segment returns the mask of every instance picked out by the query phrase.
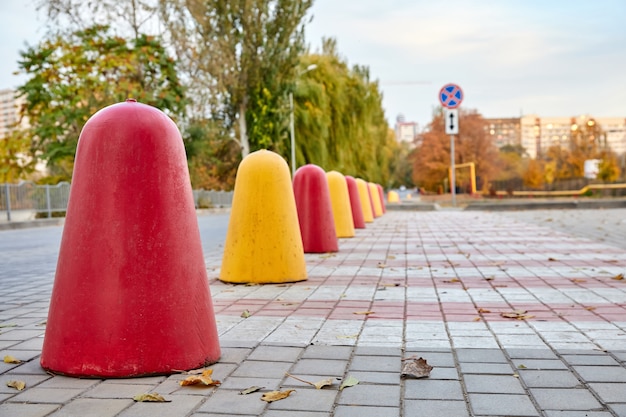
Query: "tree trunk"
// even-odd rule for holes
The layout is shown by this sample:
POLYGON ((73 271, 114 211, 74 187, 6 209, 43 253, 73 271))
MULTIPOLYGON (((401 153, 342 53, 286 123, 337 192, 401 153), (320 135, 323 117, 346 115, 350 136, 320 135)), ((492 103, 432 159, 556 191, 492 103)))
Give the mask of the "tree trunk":
POLYGON ((247 107, 247 96, 241 103, 239 107, 239 118, 240 138, 240 142, 242 159, 246 157, 250 152, 250 147, 249 140, 247 135, 246 116, 245 118, 247 107))

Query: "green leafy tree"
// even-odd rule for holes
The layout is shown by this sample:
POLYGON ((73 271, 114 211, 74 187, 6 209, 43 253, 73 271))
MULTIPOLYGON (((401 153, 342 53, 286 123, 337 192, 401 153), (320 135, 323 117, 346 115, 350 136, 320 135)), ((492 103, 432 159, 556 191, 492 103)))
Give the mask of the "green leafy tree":
POLYGON ((197 106, 196 111, 222 124, 225 131, 240 144, 242 157, 259 148, 272 148, 286 135, 287 97, 293 86, 300 55, 304 48, 304 20, 313 0, 160 0, 161 16, 167 27, 169 36, 183 65, 195 87, 193 98, 197 106))
POLYGON ((31 152, 47 163, 52 175, 61 180, 70 180, 76 146, 81 129, 89 118, 98 110, 108 105, 123 101, 130 97, 163 110, 176 120, 182 116, 185 106, 182 87, 179 81, 174 62, 157 38, 141 34, 131 41, 111 34, 108 27, 99 25, 65 35, 56 35, 22 52, 18 67, 29 79, 17 90, 26 97, 22 115, 27 117, 31 127, 22 133, 31 138, 31 152))
POLYGON ((377 82, 370 79, 369 69, 364 66, 349 67, 346 61, 339 56, 336 43, 333 39, 324 39, 321 53, 303 55, 301 67, 306 68, 315 63, 316 69, 303 74, 296 86, 294 93, 295 111, 296 153, 298 166, 310 163, 317 164, 327 170, 336 170, 343 173, 386 185, 392 181, 393 161, 398 146, 385 118, 382 106, 382 96, 377 82))

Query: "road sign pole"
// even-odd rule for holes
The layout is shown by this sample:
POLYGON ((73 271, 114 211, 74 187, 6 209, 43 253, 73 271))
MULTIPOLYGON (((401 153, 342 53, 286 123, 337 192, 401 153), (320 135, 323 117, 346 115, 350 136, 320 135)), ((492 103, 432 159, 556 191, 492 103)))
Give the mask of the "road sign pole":
POLYGON ((455 168, 455 136, 450 134, 450 152, 451 158, 450 181, 449 179, 453 207, 456 207, 456 203, 455 168))

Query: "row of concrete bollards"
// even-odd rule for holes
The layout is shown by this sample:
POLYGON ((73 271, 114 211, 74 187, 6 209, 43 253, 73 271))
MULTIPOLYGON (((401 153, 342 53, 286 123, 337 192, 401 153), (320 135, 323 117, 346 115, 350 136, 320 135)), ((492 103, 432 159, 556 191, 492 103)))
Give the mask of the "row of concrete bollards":
MULTIPOLYGON (((69 376, 111 378, 165 374, 207 366, 220 358, 220 347, 182 138, 176 125, 161 110, 130 100, 101 109, 88 120, 79 138, 72 182, 40 363, 45 370, 69 376)), ((325 173, 318 165, 301 166, 292 180, 286 163, 279 155, 269 151, 257 151, 244 158, 238 170, 219 280, 234 283, 280 283, 307 280, 304 252, 333 252, 338 250, 338 238, 355 236, 355 228, 362 228, 385 211, 382 187, 335 172, 325 173)))
POLYGON ((327 174, 321 167, 311 164, 305 165, 296 171, 292 184, 287 164, 278 154, 263 149, 249 155, 241 162, 237 174, 230 219, 219 280, 232 283, 255 283, 259 284, 293 282, 307 279, 304 253, 325 253, 338 251, 338 237, 354 237, 354 228, 364 228, 366 223, 383 214, 384 207, 382 187, 332 171, 327 174))

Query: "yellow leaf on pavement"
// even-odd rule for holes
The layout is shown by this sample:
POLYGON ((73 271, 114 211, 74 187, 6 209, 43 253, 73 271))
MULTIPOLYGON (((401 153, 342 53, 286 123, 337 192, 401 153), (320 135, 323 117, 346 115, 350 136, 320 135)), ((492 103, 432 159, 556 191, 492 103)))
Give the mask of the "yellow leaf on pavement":
POLYGON ((203 371, 201 375, 191 375, 178 383, 182 386, 198 385, 211 386, 217 386, 221 384, 221 382, 211 378, 213 371, 212 369, 208 369, 203 371))
POLYGON ((145 394, 140 394, 133 397, 133 400, 137 402, 172 402, 164 399, 164 397, 157 393, 143 393, 145 394))
POLYGON ((7 387, 9 387, 17 389, 19 391, 20 391, 24 389, 26 385, 24 381, 14 380, 12 380, 7 382, 7 387))
POLYGON ((268 403, 276 401, 281 400, 288 397, 291 393, 295 391, 290 389, 291 390, 279 391, 273 391, 266 393, 262 394, 261 400, 268 402, 268 403))
POLYGON ((4 355, 4 363, 14 364, 18 364, 22 363, 22 361, 10 355, 6 355, 5 357, 4 355))

